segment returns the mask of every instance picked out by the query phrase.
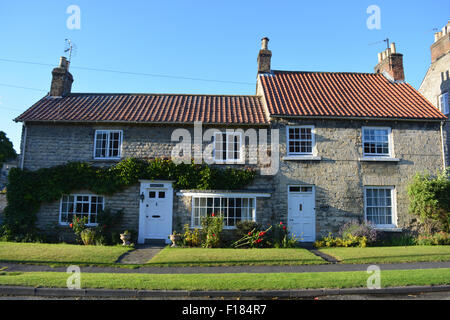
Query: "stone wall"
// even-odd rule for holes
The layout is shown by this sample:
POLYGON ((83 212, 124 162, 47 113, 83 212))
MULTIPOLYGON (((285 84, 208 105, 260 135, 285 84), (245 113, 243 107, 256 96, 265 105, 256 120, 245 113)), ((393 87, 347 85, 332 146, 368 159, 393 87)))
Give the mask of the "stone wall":
POLYGON ((0 193, 0 226, 2 223, 4 218, 3 216, 3 212, 7 204, 6 193, 0 193))
POLYGON ((406 189, 409 181, 417 172, 422 172, 426 170, 433 173, 442 168, 442 157, 440 151, 439 123, 336 121, 305 121, 291 122, 280 120, 273 125, 280 129, 280 156, 284 157, 286 153, 286 125, 315 125, 316 135, 317 156, 323 157, 321 161, 281 161, 280 172, 275 178, 274 184, 276 188, 273 197, 274 212, 278 219, 287 222, 287 193, 289 184, 299 184, 314 185, 316 189, 316 228, 318 237, 332 232, 336 232, 345 223, 353 219, 364 219, 363 186, 394 186, 397 200, 397 223, 399 227, 408 227, 412 219, 407 212, 408 202, 406 189), (399 158, 400 162, 364 162, 359 160, 362 155, 362 126, 387 126, 392 128, 394 152, 394 157, 399 158))
MULTIPOLYGON (((264 224, 280 221, 287 222, 287 191, 290 184, 301 184, 314 185, 316 189, 316 222, 317 236, 321 236, 338 230, 340 226, 351 219, 364 219, 363 194, 363 186, 395 186, 398 227, 408 227, 412 219, 407 212, 408 201, 406 189, 408 183, 415 173, 425 171, 434 172, 442 168, 439 123, 424 122, 366 121, 335 121, 329 120, 297 121, 273 120, 273 127, 280 130, 280 157, 286 156, 286 124, 315 125, 317 155, 323 158, 319 161, 294 161, 280 160, 279 172, 274 176, 258 176, 249 190, 270 190, 271 198, 257 198, 257 221, 264 224), (358 160, 362 155, 362 126, 388 126, 392 128, 394 155, 400 162, 365 162, 358 160)), ((94 130, 103 128, 122 129, 124 133, 123 140, 123 157, 140 157, 147 158, 161 156, 170 156, 174 143, 170 142, 171 132, 176 127, 164 126, 129 126, 51 125, 28 125, 25 167, 33 170, 43 167, 52 166, 70 161, 89 161, 96 164, 107 165, 115 162, 97 162, 93 160, 94 130)), ((139 186, 135 185, 112 196, 105 197, 106 207, 116 210, 124 208, 125 212, 124 229, 138 230, 139 208, 139 186)), ((173 226, 178 230, 191 219, 191 198, 174 196, 174 215, 173 226)), ((47 225, 58 221, 59 209, 59 201, 42 205, 39 215, 38 225, 45 229, 47 225)))
MULTIPOLYGON (((420 93, 426 97, 435 107, 439 108, 439 96, 447 91, 449 100, 448 103, 450 106, 450 53, 445 54, 447 55, 442 56, 437 60, 432 63, 419 89, 420 93)), ((450 122, 448 119, 443 126, 444 153, 446 161, 446 166, 450 168, 450 122)))

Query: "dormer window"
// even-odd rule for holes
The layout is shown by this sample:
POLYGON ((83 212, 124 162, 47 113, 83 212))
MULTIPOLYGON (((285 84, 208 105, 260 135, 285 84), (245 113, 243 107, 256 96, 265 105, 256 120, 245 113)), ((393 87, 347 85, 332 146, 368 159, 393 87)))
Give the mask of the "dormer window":
POLYGON ((94 157, 96 159, 121 159, 122 137, 123 135, 122 130, 95 130, 94 157))

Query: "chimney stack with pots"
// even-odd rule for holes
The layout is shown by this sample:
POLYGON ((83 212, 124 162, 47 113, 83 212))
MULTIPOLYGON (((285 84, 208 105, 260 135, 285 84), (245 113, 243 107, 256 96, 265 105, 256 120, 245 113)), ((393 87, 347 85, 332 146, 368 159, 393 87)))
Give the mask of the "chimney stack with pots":
POLYGON ((269 39, 265 36, 262 40, 261 49, 259 52, 257 60, 258 66, 258 73, 270 73, 271 71, 271 60, 272 52, 268 49, 268 45, 269 39))
POLYGON ((62 97, 70 94, 73 81, 73 77, 69 71, 69 66, 70 62, 68 61, 66 57, 61 57, 60 60, 59 66, 53 69, 52 74, 52 80, 50 92, 49 96, 56 97, 62 97))
POLYGON ((396 48, 395 43, 391 43, 389 48, 378 54, 378 63, 375 67, 375 73, 383 73, 395 81, 405 81, 403 62, 403 55, 396 52, 396 48))
POLYGON ((450 21, 448 21, 447 25, 442 28, 441 31, 435 33, 435 40, 432 46, 431 47, 431 57, 432 63, 434 62, 443 56, 450 52, 450 21))

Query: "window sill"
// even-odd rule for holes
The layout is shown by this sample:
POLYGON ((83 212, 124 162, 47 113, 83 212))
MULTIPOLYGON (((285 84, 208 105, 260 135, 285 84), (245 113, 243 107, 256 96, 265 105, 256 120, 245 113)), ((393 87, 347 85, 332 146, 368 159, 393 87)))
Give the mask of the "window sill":
POLYGON ((102 162, 109 161, 113 162, 116 161, 120 161, 123 159, 121 158, 93 158, 92 161, 102 162))
POLYGON ((322 160, 322 157, 318 156, 308 155, 292 155, 290 156, 281 157, 283 161, 318 161, 322 160))
POLYGON ((392 227, 376 227, 375 225, 374 229, 378 231, 387 232, 402 232, 403 230, 402 228, 392 227))
MULTIPOLYGON (((84 226, 88 227, 97 227, 98 225, 98 223, 89 223, 84 226)), ((61 226, 65 226, 69 227, 70 223, 64 223, 60 222, 59 225, 61 226)))
POLYGON ((398 158, 387 157, 377 156, 369 156, 360 158, 359 157, 359 161, 365 162, 363 161, 372 162, 400 162, 400 159, 398 158))

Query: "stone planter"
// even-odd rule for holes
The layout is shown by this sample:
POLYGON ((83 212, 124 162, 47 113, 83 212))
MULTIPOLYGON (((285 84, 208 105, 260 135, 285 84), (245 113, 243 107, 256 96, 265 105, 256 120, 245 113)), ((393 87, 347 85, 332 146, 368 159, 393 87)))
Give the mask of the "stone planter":
POLYGON ((131 243, 130 244, 131 235, 129 234, 120 234, 120 238, 123 242, 123 245, 126 246, 130 245, 131 243))
POLYGON ((176 242, 179 241, 180 237, 181 236, 177 235, 171 234, 169 237, 169 238, 172 242, 171 248, 172 247, 177 247, 177 246, 176 242))

